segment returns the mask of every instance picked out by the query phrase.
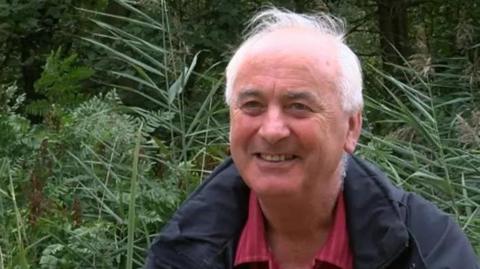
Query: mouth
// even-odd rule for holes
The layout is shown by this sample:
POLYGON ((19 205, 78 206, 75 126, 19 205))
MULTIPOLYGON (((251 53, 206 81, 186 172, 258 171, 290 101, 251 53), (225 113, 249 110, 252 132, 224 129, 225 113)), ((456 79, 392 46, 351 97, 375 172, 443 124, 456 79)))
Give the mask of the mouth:
POLYGON ((289 154, 274 154, 260 153, 256 153, 255 156, 260 159, 264 161, 277 163, 280 162, 290 161, 295 159, 296 157, 295 155, 289 154))

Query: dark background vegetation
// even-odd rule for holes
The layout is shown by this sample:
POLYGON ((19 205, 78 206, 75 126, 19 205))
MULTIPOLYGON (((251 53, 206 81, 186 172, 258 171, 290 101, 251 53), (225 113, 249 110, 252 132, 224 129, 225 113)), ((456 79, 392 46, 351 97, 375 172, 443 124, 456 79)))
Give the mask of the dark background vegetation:
POLYGON ((29 0, 0 0, 0 268, 137 268, 142 266, 147 248, 160 228, 188 194, 228 153, 228 135, 227 110, 223 102, 223 71, 229 57, 240 42, 245 21, 256 11, 269 4, 302 12, 326 11, 345 18, 348 23, 348 43, 361 58, 364 67, 366 100, 364 130, 358 154, 379 164, 395 183, 432 201, 455 218, 468 235, 476 251, 480 254, 480 222, 479 215, 480 191, 480 41, 479 37, 480 3, 474 0, 449 1, 429 0, 259 1, 163 0, 29 0))

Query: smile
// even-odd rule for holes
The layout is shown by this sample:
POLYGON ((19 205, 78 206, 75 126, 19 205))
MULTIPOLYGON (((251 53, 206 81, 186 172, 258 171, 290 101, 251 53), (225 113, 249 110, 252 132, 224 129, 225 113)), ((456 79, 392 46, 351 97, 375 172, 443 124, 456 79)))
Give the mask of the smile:
POLYGON ((296 157, 294 155, 286 154, 265 154, 259 153, 255 155, 257 156, 257 157, 265 161, 272 162, 279 162, 292 160, 296 157))

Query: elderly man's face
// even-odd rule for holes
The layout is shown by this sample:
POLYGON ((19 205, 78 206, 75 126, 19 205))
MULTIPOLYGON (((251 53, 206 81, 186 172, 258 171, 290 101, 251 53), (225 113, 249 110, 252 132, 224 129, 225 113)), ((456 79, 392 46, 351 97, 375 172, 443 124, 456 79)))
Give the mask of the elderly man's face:
POLYGON ((259 195, 283 195, 292 193, 301 194, 318 187, 330 180, 340 179, 342 153, 353 151, 358 137, 361 119, 358 113, 354 115, 347 114, 342 109, 341 97, 336 88, 336 80, 339 73, 337 50, 330 38, 314 38, 310 33, 290 30, 284 30, 269 35, 255 44, 241 64, 234 84, 230 115, 231 124, 230 139, 232 157, 246 184, 259 195))

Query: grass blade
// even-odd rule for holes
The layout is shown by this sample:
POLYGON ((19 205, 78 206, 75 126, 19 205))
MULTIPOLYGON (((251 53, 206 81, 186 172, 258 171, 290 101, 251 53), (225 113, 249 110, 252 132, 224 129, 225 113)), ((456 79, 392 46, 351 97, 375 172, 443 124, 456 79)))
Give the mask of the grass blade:
POLYGON ((136 192, 138 176, 138 166, 140 151, 140 143, 142 136, 142 132, 143 124, 141 124, 138 130, 137 134, 137 138, 134 151, 132 167, 132 172, 130 190, 130 196, 128 216, 128 228, 127 251, 127 260, 126 269, 132 269, 133 264, 134 242, 134 235, 136 218, 135 213, 135 208, 136 192))

